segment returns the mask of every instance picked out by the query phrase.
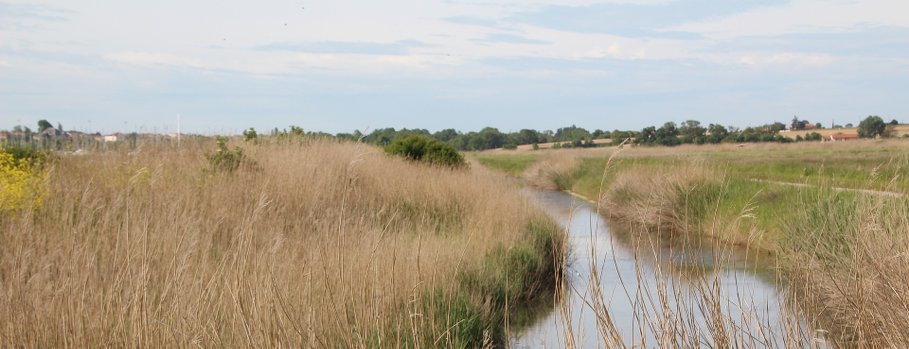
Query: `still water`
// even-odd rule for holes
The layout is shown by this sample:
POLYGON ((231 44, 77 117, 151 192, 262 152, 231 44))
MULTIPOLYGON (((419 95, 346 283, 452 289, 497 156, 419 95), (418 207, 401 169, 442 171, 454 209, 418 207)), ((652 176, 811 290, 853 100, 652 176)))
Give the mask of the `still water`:
POLYGON ((544 209, 567 230, 570 251, 565 272, 567 286, 561 301, 553 305, 552 311, 530 326, 511 334, 510 348, 594 348, 610 346, 607 337, 631 347, 660 347, 669 345, 668 337, 681 347, 718 345, 715 333, 718 326, 732 334, 727 343, 747 347, 775 347, 812 345, 796 338, 805 338, 804 323, 795 316, 788 315, 774 272, 756 262, 759 258, 732 248, 693 247, 654 238, 612 231, 590 203, 562 192, 530 192, 544 209), (672 321, 647 321, 653 319, 672 319, 672 321))

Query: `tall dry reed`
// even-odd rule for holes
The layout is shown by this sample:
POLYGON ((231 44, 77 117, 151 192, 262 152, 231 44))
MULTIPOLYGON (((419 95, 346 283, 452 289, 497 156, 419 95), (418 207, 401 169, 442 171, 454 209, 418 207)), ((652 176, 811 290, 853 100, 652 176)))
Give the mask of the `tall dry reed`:
POLYGON ((484 305, 483 293, 464 293, 462 275, 479 269, 491 251, 503 251, 529 239, 528 223, 548 220, 504 178, 479 171, 456 171, 428 167, 388 157, 377 148, 360 144, 317 141, 278 145, 245 145, 249 162, 231 174, 211 171, 204 155, 215 148, 211 143, 186 144, 181 148, 146 145, 133 152, 117 151, 62 157, 51 166, 43 208, 3 214, 0 223, 0 346, 6 347, 214 347, 340 347, 457 346, 464 319, 451 316, 457 306, 468 306, 488 312, 501 311, 484 305))

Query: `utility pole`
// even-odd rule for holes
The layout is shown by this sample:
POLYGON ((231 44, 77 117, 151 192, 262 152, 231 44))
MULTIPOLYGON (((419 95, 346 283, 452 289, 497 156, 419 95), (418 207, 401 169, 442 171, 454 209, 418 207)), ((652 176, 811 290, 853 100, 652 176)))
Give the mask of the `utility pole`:
POLYGON ((177 139, 178 147, 180 146, 181 134, 180 135, 181 130, 181 127, 180 122, 181 122, 180 118, 180 114, 178 112, 177 119, 177 136, 176 134, 177 139))

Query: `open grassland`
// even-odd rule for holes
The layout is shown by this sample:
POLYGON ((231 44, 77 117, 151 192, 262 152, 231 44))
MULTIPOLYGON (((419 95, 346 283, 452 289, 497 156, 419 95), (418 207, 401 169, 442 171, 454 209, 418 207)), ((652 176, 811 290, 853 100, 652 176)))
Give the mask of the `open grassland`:
MULTIPOLYGON (((809 133, 817 133, 826 138, 832 135, 845 134, 858 134, 858 128, 829 128, 827 129, 814 129, 783 132, 779 134, 792 139, 799 137, 805 138, 809 133)), ((888 125, 888 131, 890 131, 892 137, 902 137, 909 134, 909 125, 901 124, 903 125, 888 125)))
POLYGON ((474 157, 479 163, 487 167, 507 173, 511 175, 519 175, 528 169, 528 167, 539 160, 539 156, 532 154, 517 154, 506 156, 494 156, 480 154, 474 157))
POLYGON ((562 238, 553 222, 514 189, 510 181, 483 169, 453 170, 425 166, 386 156, 379 149, 363 144, 309 141, 245 146, 244 159, 233 172, 213 168, 204 155, 214 150, 212 142, 185 144, 182 148, 148 145, 135 150, 60 157, 44 164, 43 201, 33 207, 2 207, 0 223, 0 346, 8 347, 473 347, 502 340, 506 327, 528 321, 522 310, 553 285, 562 238))
POLYGON ((702 239, 733 245, 773 256, 789 289, 813 326, 824 329, 828 341, 838 347, 909 347, 909 225, 909 181, 904 174, 909 166, 909 141, 894 140, 820 143, 700 146, 684 146, 673 148, 648 148, 542 151, 536 154, 540 159, 529 166, 522 175, 531 183, 575 192, 597 202, 602 212, 617 224, 671 238, 702 239))

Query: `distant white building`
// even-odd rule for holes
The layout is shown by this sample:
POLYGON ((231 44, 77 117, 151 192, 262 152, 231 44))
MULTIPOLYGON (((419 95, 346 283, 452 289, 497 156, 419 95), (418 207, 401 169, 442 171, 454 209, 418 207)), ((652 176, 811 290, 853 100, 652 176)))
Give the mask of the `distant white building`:
POLYGON ((107 135, 103 136, 103 141, 106 142, 117 142, 118 140, 118 136, 116 135, 107 135))

